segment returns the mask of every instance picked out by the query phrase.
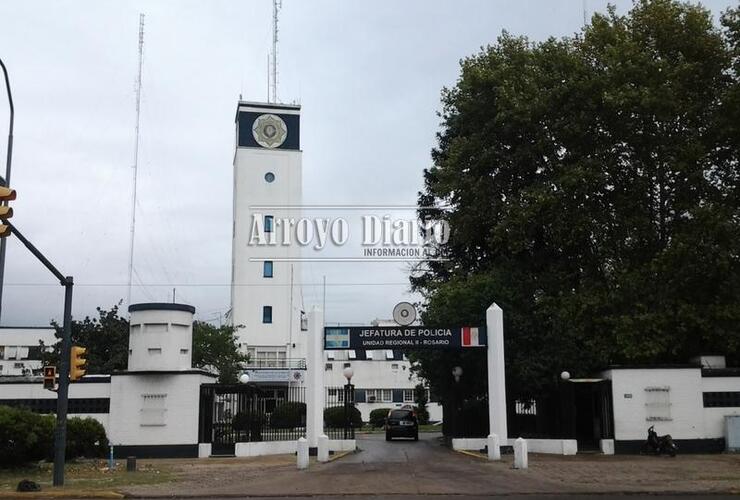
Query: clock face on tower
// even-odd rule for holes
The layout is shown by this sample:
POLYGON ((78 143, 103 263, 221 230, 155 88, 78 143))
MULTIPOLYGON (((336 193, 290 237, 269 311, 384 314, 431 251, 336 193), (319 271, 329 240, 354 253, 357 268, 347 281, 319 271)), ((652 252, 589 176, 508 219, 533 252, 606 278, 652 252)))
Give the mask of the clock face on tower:
POLYGON ((262 114, 255 119, 252 128, 252 133, 255 141, 260 145, 267 148, 276 148, 281 146, 287 137, 287 126, 281 117, 273 114, 262 114))

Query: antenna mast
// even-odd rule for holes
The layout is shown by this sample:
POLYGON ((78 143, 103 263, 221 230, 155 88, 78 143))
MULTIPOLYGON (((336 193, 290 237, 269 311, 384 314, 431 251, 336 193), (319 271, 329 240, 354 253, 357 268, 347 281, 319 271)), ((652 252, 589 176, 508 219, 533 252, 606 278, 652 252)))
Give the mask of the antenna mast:
POLYGON ((136 84, 136 111, 135 142, 132 171, 133 169, 133 188, 132 193, 131 216, 130 243, 128 278, 128 296, 127 305, 131 304, 134 250, 135 232, 137 189, 138 158, 139 150, 140 120, 141 100, 143 57, 144 35, 144 23, 145 15, 140 12, 139 25, 138 58, 138 74, 136 84))
POLYGON ((270 70, 270 75, 268 75, 268 80, 270 80, 270 91, 268 97, 268 102, 277 102, 277 81, 278 77, 277 64, 278 23, 278 15, 279 11, 282 7, 282 0, 273 0, 273 19, 272 26, 273 30, 272 45, 272 51, 271 55, 272 61, 270 70))

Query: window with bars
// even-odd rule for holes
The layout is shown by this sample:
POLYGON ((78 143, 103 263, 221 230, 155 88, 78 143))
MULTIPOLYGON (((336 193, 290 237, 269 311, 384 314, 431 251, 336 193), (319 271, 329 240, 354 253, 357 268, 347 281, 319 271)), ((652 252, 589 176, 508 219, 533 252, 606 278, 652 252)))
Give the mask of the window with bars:
POLYGON ((646 421, 671 421, 670 387, 647 387, 645 390, 646 421))
POLYGON ((166 425, 165 421, 166 409, 166 394, 143 394, 142 397, 141 422, 140 426, 162 426, 166 425))

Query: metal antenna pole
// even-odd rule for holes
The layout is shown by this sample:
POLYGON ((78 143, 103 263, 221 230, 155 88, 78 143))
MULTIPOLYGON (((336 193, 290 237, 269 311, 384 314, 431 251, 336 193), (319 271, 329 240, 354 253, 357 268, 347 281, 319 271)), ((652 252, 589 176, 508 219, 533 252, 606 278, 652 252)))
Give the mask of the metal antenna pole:
POLYGON ((282 0, 273 0, 273 23, 272 25, 273 29, 272 48, 271 87, 271 102, 277 102, 277 80, 278 76, 277 65, 277 54, 278 32, 278 13, 282 6, 282 0))
POLYGON ((582 7, 583 5, 583 26, 585 27, 587 24, 587 0, 583 0, 582 7))
MULTIPOLYGON (((14 117, 14 107, 7 69, 1 58, 0 65, 4 75, 10 111, 9 122, 9 128, 7 146, 6 167, 4 185, 9 187, 11 176, 11 170, 13 143, 14 117)), ((6 256, 6 247, 7 243, 5 238, 0 239, 0 319, 2 312, 2 299, 4 279, 4 272, 6 256)))
POLYGON ((144 20, 145 16, 141 12, 139 22, 138 63, 138 73, 136 89, 136 114, 135 137, 135 142, 133 168, 133 182, 131 213, 130 246, 129 257, 128 282, 128 290, 127 305, 131 304, 134 253, 135 231, 136 212, 137 190, 138 157, 139 151, 140 119, 142 78, 143 60, 144 30, 144 20))

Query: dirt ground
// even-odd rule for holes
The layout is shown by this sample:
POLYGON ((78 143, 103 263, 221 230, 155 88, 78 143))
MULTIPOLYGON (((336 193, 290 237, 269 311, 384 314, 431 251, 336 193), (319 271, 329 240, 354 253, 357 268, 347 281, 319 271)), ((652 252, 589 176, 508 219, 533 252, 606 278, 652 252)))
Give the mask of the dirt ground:
POLYGON ((280 456, 245 459, 217 459, 153 461, 151 465, 167 471, 172 482, 124 487, 118 490, 135 496, 255 495, 420 494, 451 494, 474 495, 499 494, 615 492, 740 493, 740 455, 690 455, 674 457, 577 455, 572 457, 530 454, 528 470, 513 470, 513 456, 507 455, 498 463, 447 450, 430 441, 423 444, 429 447, 429 453, 416 451, 410 455, 402 446, 396 449, 393 461, 380 461, 369 449, 326 464, 312 462, 307 471, 297 471, 294 456, 280 456))

